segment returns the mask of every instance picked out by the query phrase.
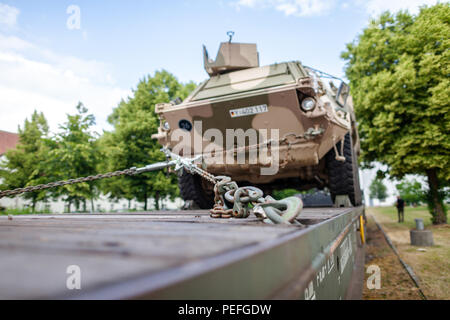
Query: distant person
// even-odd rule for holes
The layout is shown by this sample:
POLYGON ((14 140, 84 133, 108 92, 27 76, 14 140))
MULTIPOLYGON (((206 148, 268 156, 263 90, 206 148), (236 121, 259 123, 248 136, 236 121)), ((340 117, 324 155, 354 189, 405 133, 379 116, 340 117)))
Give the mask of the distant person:
POLYGON ((399 196, 397 196, 397 200, 396 205, 398 213, 398 221, 399 223, 404 222, 404 207, 405 203, 403 199, 399 196))

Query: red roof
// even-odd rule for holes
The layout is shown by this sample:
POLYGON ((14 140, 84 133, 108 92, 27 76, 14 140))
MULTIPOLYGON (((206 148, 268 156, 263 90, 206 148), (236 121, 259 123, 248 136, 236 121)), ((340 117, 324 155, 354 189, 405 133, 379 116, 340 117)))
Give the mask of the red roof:
POLYGON ((0 155, 3 155, 7 150, 15 148, 19 141, 19 135, 14 133, 3 131, 0 130, 0 155))

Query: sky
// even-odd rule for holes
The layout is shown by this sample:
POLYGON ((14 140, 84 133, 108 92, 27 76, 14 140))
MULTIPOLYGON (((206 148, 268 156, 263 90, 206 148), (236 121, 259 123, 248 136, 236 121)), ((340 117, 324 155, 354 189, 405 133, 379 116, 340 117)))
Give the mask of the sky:
POLYGON ((75 107, 80 100, 95 115, 97 122, 95 129, 99 132, 112 129, 106 120, 108 116, 121 100, 129 97, 141 78, 158 70, 165 69, 173 73, 181 81, 203 81, 207 76, 203 68, 201 45, 206 45, 211 56, 215 56, 220 42, 229 40, 225 32, 232 30, 236 33, 232 41, 257 43, 262 65, 291 60, 299 60, 306 65, 343 77, 344 61, 339 57, 348 42, 354 41, 371 18, 375 17, 385 10, 396 11, 406 9, 416 14, 420 5, 433 5, 437 0, 196 0, 148 1, 140 0, 126 1, 42 0, 38 1, 12 0, 0 0, 0 130, 17 132, 19 125, 36 110, 43 112, 47 119, 53 132, 66 120, 66 114, 76 112, 75 107))

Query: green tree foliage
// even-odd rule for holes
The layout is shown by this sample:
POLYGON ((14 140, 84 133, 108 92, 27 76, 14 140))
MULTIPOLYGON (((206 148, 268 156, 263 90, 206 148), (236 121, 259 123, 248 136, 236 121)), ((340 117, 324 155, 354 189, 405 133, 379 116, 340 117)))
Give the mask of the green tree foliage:
POLYGON ((361 158, 366 167, 376 160, 388 166, 388 172, 392 177, 401 178, 406 174, 421 174, 428 177, 430 206, 434 223, 445 223, 447 220, 440 190, 449 185, 450 177, 450 89, 450 4, 446 3, 422 8, 418 16, 413 16, 403 11, 394 16, 387 12, 371 22, 356 41, 347 45, 347 49, 341 56, 347 61, 346 74, 351 83, 351 89, 355 104, 355 109, 359 122, 362 150, 361 158))
MULTIPOLYGON (((77 104, 77 113, 74 115, 67 115, 67 122, 60 126, 60 131, 51 142, 52 149, 46 162, 48 172, 52 172, 52 176, 53 180, 65 180, 80 177, 88 176, 97 174, 99 161, 100 161, 99 148, 97 142, 97 135, 91 131, 92 127, 95 123, 95 119, 93 115, 88 113, 88 109, 84 107, 82 103, 77 104)), ((72 185, 68 185, 51 190, 54 197, 65 196, 64 200, 68 203, 69 212, 72 203, 78 210, 82 204, 85 212, 86 210, 86 201, 91 200, 91 209, 94 210, 93 205, 93 201, 99 194, 96 182, 85 182, 72 185)))
POLYGON ((295 189, 284 189, 282 190, 275 190, 273 193, 273 197, 278 200, 297 195, 303 193, 295 189))
POLYGON ((375 178, 372 182, 369 188, 370 193, 370 197, 373 199, 377 199, 381 201, 384 201, 388 196, 387 192, 387 188, 384 183, 382 179, 375 178))
POLYGON ((401 198, 405 200, 408 205, 417 205, 425 200, 426 191, 423 190, 421 183, 414 179, 414 180, 410 181, 404 180, 397 184, 396 183, 396 188, 401 198))
MULTIPOLYGON (((105 133, 101 141, 103 156, 106 161, 104 170, 109 171, 132 167, 138 167, 165 160, 165 156, 160 150, 161 146, 150 136, 156 132, 160 122, 155 112, 155 107, 157 103, 167 102, 177 98, 184 99, 195 87, 195 83, 181 84, 169 71, 157 71, 153 76, 148 76, 141 80, 133 92, 133 96, 122 102, 114 110, 108 120, 114 127, 114 131, 105 133)), ((141 174, 136 176, 126 176, 102 182, 102 190, 113 199, 123 198, 136 200, 144 203, 144 209, 147 210, 147 201, 150 197, 155 199, 157 209, 159 209, 160 200, 168 196, 172 199, 178 195, 177 180, 176 176, 172 174, 168 176, 162 171, 141 174)))
MULTIPOLYGON (((49 182, 48 172, 43 164, 48 155, 49 149, 45 141, 48 137, 49 130, 47 122, 43 114, 34 111, 30 120, 26 119, 22 128, 19 127, 19 143, 16 149, 9 150, 6 154, 6 159, 0 165, 0 178, 3 182, 0 186, 1 190, 20 188, 49 182)), ((22 197, 31 201, 32 212, 35 212, 35 208, 38 201, 46 200, 47 196, 46 191, 36 191, 35 192, 25 193, 22 197)))

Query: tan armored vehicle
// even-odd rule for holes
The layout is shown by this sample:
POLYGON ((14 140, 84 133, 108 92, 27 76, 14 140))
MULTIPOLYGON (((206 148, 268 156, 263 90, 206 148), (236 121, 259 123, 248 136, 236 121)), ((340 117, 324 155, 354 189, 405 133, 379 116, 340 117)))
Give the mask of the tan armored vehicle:
MULTIPOLYGON (((357 161, 359 150, 359 141, 349 87, 343 82, 322 72, 304 66, 298 61, 279 63, 260 67, 256 44, 234 43, 230 42, 221 43, 217 57, 213 62, 204 47, 204 66, 209 78, 198 86, 196 90, 182 102, 178 101, 156 105, 156 111, 159 115, 161 124, 156 135, 152 135, 162 145, 183 156, 203 156, 203 168, 215 175, 228 175, 240 185, 254 185, 269 193, 276 189, 293 188, 299 190, 307 190, 313 188, 328 189, 333 199, 338 195, 347 195, 354 206, 361 203, 357 161)), ((181 195, 186 200, 192 200, 201 208, 211 208, 213 204, 213 185, 197 176, 184 171, 179 180, 181 195)))

